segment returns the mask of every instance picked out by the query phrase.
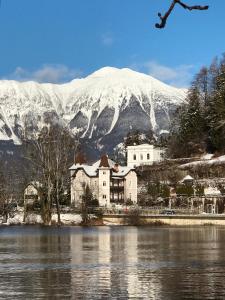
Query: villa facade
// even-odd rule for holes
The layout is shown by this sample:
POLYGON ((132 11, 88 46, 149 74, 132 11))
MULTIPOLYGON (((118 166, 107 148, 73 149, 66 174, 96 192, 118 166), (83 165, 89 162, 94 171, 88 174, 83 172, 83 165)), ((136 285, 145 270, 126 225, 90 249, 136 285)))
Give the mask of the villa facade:
POLYGON ((104 155, 97 162, 92 165, 87 165, 84 160, 77 157, 74 165, 70 168, 71 176, 71 204, 76 207, 79 207, 81 205, 84 194, 84 187, 88 185, 91 191, 94 198, 99 201, 99 206, 104 207, 110 207, 116 204, 124 204, 129 201, 133 203, 137 203, 137 175, 134 168, 125 166, 121 166, 117 164, 104 155))

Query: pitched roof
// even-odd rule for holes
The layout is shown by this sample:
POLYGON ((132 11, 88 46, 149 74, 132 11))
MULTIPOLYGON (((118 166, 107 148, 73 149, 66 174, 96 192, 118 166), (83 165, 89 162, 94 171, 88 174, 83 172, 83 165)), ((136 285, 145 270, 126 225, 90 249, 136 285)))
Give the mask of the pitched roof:
POLYGON ((181 182, 189 181, 193 181, 195 179, 189 175, 188 175, 184 177, 181 182))
MULTIPOLYGON (((108 162, 110 168, 113 168, 116 164, 114 161, 109 158, 107 158, 108 162)), ((101 159, 97 161, 92 165, 92 166, 96 168, 99 168, 101 163, 101 159)))
POLYGON ((134 170, 134 168, 132 168, 125 166, 120 166, 118 165, 113 161, 107 157, 107 165, 105 159, 104 157, 103 161, 102 163, 102 159, 99 160, 92 165, 80 164, 75 164, 69 169, 75 171, 79 169, 83 169, 86 174, 91 177, 97 177, 99 167, 106 166, 112 171, 112 176, 115 177, 123 177, 127 175, 131 170, 134 170), (117 167, 115 170, 115 165, 117 165, 117 167))

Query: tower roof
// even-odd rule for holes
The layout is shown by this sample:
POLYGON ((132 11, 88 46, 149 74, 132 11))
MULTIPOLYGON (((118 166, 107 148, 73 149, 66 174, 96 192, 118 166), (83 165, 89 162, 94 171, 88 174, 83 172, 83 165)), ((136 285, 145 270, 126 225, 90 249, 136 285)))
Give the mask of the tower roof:
POLYGON ((86 159, 84 155, 85 154, 83 154, 79 152, 79 154, 78 152, 75 156, 75 164, 80 164, 81 165, 86 163, 86 159))
POLYGON ((110 166, 108 160, 108 156, 107 155, 103 155, 101 158, 100 164, 99 167, 105 167, 110 168, 110 166))

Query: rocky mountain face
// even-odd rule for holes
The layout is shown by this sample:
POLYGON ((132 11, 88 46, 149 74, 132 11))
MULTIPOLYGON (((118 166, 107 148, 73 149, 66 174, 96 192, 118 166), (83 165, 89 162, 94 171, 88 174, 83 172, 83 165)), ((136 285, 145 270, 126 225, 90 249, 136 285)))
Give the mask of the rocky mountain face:
POLYGON ((40 84, 33 82, 0 81, 0 141, 4 141, 13 140, 15 144, 19 144, 21 135, 25 132, 29 134, 38 133, 41 128, 48 122, 59 122, 64 126, 68 126, 72 133, 80 137, 81 140, 96 151, 105 151, 109 152, 118 144, 122 141, 129 131, 139 130, 144 133, 148 133, 151 129, 157 136, 168 131, 173 113, 178 106, 185 101, 186 94, 186 90, 172 87, 165 84, 147 75, 136 72, 129 69, 119 69, 107 67, 97 71, 84 79, 77 79, 65 84, 58 85, 52 84, 40 84))

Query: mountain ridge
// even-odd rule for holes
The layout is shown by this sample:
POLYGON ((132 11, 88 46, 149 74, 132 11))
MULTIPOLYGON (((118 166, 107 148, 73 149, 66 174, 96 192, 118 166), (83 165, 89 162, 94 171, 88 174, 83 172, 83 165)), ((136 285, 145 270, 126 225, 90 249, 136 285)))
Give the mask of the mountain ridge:
POLYGON ((119 143, 123 138, 126 131, 140 129, 140 124, 145 132, 152 130, 157 134, 168 131, 172 115, 176 108, 185 101, 187 91, 183 89, 172 87, 148 75, 131 70, 127 68, 120 69, 112 67, 104 67, 84 78, 76 79, 64 84, 39 83, 31 81, 23 82, 19 82, 12 80, 0 80, 0 140, 12 139, 18 143, 19 136, 24 131, 25 127, 33 131, 39 132, 49 118, 68 126, 73 133, 84 139, 90 140, 101 145, 109 140, 109 135, 116 136, 115 143, 119 143))

